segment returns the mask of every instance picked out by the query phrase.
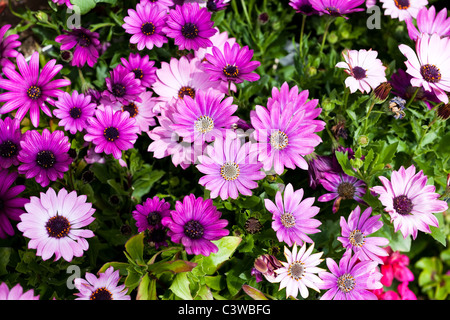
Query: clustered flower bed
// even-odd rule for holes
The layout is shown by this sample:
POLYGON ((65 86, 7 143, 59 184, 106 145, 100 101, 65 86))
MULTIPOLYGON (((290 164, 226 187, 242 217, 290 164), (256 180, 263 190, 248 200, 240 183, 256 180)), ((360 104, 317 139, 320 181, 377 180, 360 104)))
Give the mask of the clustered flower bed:
POLYGON ((450 290, 450 266, 448 204, 450 193, 450 131, 446 121, 450 116, 450 23, 444 1, 284 0, 185 0, 54 0, 38 12, 17 6, 10 0, 8 10, 21 21, 14 25, 0 22, 0 299, 84 300, 166 300, 215 299, 262 300, 307 299, 385 300, 446 299, 450 290), (20 35, 30 31, 39 47, 26 57, 20 35))

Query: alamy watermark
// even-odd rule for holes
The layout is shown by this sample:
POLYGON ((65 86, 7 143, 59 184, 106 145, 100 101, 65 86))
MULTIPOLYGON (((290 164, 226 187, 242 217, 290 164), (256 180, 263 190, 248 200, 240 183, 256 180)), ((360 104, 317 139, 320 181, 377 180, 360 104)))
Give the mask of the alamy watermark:
POLYGON ((371 16, 366 20, 366 25, 369 30, 377 29, 381 29, 381 9, 379 6, 375 5, 368 8, 367 7, 366 13, 371 16))

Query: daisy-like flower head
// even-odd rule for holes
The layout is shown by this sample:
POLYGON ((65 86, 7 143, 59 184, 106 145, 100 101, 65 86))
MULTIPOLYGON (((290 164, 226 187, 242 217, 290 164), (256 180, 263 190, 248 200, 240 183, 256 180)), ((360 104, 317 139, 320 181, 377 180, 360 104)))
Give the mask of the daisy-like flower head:
POLYGON ((139 232, 156 228, 162 228, 161 221, 164 217, 170 216, 170 204, 163 199, 158 199, 160 197, 156 196, 152 198, 147 198, 145 202, 141 204, 136 205, 136 210, 133 211, 133 217, 136 222, 136 226, 139 232))
POLYGON ((25 174, 25 178, 29 179, 34 177, 37 183, 39 183, 42 187, 46 187, 51 181, 55 181, 63 178, 65 172, 69 170, 69 166, 73 160, 68 153, 70 147, 70 143, 67 136, 65 136, 63 131, 57 130, 51 133, 46 127, 41 134, 35 130, 27 131, 24 135, 24 139, 20 142, 21 149, 17 158, 21 163, 18 169, 19 174, 25 174))
POLYGON ((179 50, 197 50, 202 47, 207 47, 212 46, 212 42, 208 39, 218 31, 213 28, 214 23, 211 19, 211 13, 205 8, 200 8, 199 3, 183 3, 185 4, 175 6, 175 9, 171 9, 167 18, 166 25, 163 29, 167 36, 174 39, 174 43, 178 46, 179 50))
POLYGON ((450 37, 442 38, 437 34, 429 35, 425 33, 418 38, 416 45, 416 52, 407 45, 402 44, 398 47, 408 60, 404 63, 407 67, 406 72, 412 76, 411 85, 415 87, 422 87, 427 91, 432 91, 437 97, 441 101, 445 103, 449 102, 446 92, 450 92, 450 67, 447 62, 450 58, 450 37))
POLYGON ((377 297, 371 290, 383 288, 380 280, 382 275, 377 269, 378 262, 374 261, 359 261, 358 253, 352 256, 352 251, 346 251, 340 260, 338 266, 332 258, 325 259, 327 266, 330 272, 323 272, 319 273, 319 277, 323 280, 323 283, 319 284, 319 288, 328 291, 322 295, 321 300, 377 300, 377 297))
POLYGON ((323 14, 329 15, 333 17, 338 17, 343 16, 347 19, 349 18, 343 15, 355 12, 363 11, 366 9, 358 7, 366 1, 364 0, 309 0, 314 10, 315 10, 323 14))
POLYGON ((415 239, 419 230, 426 233, 431 233, 430 226, 439 227, 438 219, 432 214, 446 211, 448 208, 447 202, 437 199, 441 196, 435 192, 435 185, 427 185, 427 176, 424 175, 422 170, 417 173, 414 165, 411 165, 407 170, 403 166, 397 171, 393 171, 390 180, 382 176, 378 176, 384 186, 376 186, 370 189, 379 195, 379 199, 385 207, 385 211, 388 212, 394 225, 395 232, 400 230, 405 239, 409 234, 415 239))
POLYGON ((26 212, 20 216, 21 221, 17 226, 24 236, 30 239, 28 246, 29 249, 37 249, 36 255, 41 256, 43 260, 47 260, 55 254, 54 262, 62 258, 68 262, 72 261, 73 257, 81 257, 84 251, 88 250, 89 244, 86 239, 95 236, 91 230, 84 228, 96 219, 92 216, 95 211, 91 203, 86 202, 88 196, 82 195, 78 196, 75 190, 69 193, 65 188, 61 189, 57 194, 53 188, 49 188, 46 193, 41 192, 40 197, 31 196, 29 203, 25 204, 25 208, 26 212))
POLYGON ((157 68, 154 66, 155 62, 149 60, 148 54, 142 57, 137 53, 130 53, 128 60, 122 57, 121 60, 122 63, 128 71, 132 71, 135 75, 135 77, 141 81, 141 85, 147 88, 150 88, 152 84, 156 81, 156 72, 157 68))
POLYGON ((290 296, 297 298, 299 291, 301 296, 305 299, 309 296, 309 292, 308 287, 320 293, 319 285, 323 282, 317 275, 318 273, 326 271, 324 269, 317 267, 323 260, 321 257, 323 252, 316 253, 312 254, 314 248, 314 244, 310 245, 308 249, 306 247, 306 242, 298 251, 296 242, 294 244, 291 252, 286 246, 284 249, 284 254, 287 261, 285 262, 281 261, 282 267, 275 270, 276 276, 274 282, 280 282, 280 290, 286 287, 286 299, 290 296))
POLYGON ((321 232, 318 228, 321 224, 319 220, 312 218, 319 213, 320 208, 314 205, 314 197, 303 199, 304 193, 303 189, 293 191, 293 186, 289 183, 285 189, 283 198, 279 190, 275 197, 275 203, 269 199, 265 199, 265 206, 268 211, 272 213, 272 227, 276 233, 277 237, 280 242, 284 242, 291 246, 295 243, 302 244, 304 242, 313 243, 313 240, 307 235, 321 232))
POLYGON ((158 5, 161 9, 167 10, 165 11, 168 12, 172 6, 173 7, 175 5, 174 1, 176 2, 177 0, 140 0, 140 4, 144 5, 149 4, 154 4, 158 5))
POLYGON ((428 4, 428 0, 379 0, 384 4, 382 6, 385 10, 385 15, 389 15, 393 18, 398 18, 401 22, 406 20, 417 17, 419 11, 428 4))
POLYGON ((60 120, 58 124, 59 126, 63 126, 66 131, 70 131, 71 135, 82 131, 87 127, 87 119, 92 117, 96 108, 96 104, 91 102, 91 98, 89 95, 79 94, 75 89, 71 95, 66 92, 63 93, 55 104, 56 108, 53 112, 56 117, 60 120))
POLYGON ((18 41, 19 35, 17 34, 13 34, 5 37, 6 32, 10 29, 11 25, 7 24, 0 28, 0 67, 3 67, 9 59, 9 58, 13 58, 17 57, 18 53, 15 49, 21 45, 21 41, 18 41))
POLYGON ((425 33, 431 35, 436 32, 440 37, 450 36, 450 18, 447 18, 447 8, 443 8, 436 16, 436 9, 433 5, 430 8, 424 7, 418 13, 416 21, 417 27, 413 24, 413 19, 409 19, 405 20, 408 30, 409 35, 412 40, 416 41, 420 35, 420 34, 425 33))
POLYGON ((207 0, 206 4, 206 8, 211 12, 217 12, 223 10, 225 10, 228 5, 230 0, 207 0))
POLYGON ((332 211, 335 213, 339 210, 340 204, 342 200, 348 200, 353 199, 362 204, 366 203, 361 199, 365 195, 366 189, 366 185, 363 181, 356 178, 348 175, 344 173, 334 174, 336 173, 324 173, 323 179, 318 180, 326 190, 330 192, 322 195, 318 198, 318 202, 326 202, 334 200, 332 211))
POLYGON ((337 238, 347 250, 353 250, 354 254, 359 253, 359 260, 367 260, 378 261, 381 265, 383 262, 382 258, 389 254, 383 249, 378 246, 387 246, 389 242, 388 239, 381 237, 370 237, 370 235, 377 231, 383 226, 383 222, 380 219, 381 215, 371 216, 372 211, 371 207, 367 208, 361 215, 361 210, 358 205, 350 214, 347 222, 343 216, 341 216, 340 223, 342 236, 337 238))
POLYGON ((200 141, 210 142, 224 134, 227 129, 231 128, 232 124, 238 120, 238 116, 233 116, 237 109, 237 105, 233 105, 233 97, 228 97, 224 99, 225 94, 216 92, 215 90, 209 89, 206 91, 198 91, 194 99, 189 96, 185 96, 183 100, 177 102, 176 107, 176 112, 173 116, 175 123, 170 127, 182 137, 184 141, 191 142, 202 142, 200 141))
POLYGON ((382 83, 387 81, 385 74, 386 67, 382 64, 381 60, 377 59, 378 51, 367 50, 344 50, 342 54, 346 62, 340 62, 335 66, 339 68, 344 68, 346 73, 351 76, 344 81, 346 85, 350 90, 352 94, 359 89, 362 93, 366 92, 368 93, 382 83))
POLYGON ((221 214, 213 204, 212 199, 205 200, 201 197, 196 198, 194 193, 184 197, 183 202, 179 201, 176 202, 175 209, 171 211, 170 217, 164 217, 161 222, 165 226, 169 229, 168 234, 171 238, 172 242, 183 244, 187 253, 190 254, 208 256, 212 253, 218 252, 218 247, 212 241, 220 239, 229 234, 229 230, 224 228, 228 225, 228 221, 224 219, 220 219, 221 214))
POLYGON ((91 273, 87 272, 85 275, 85 279, 78 278, 73 281, 75 286, 80 292, 75 294, 78 298, 75 300, 131 300, 131 297, 127 293, 127 289, 125 285, 126 284, 118 285, 120 279, 119 270, 115 270, 111 265, 104 273, 100 273, 98 277, 91 273))
POLYGON ((23 206, 30 201, 25 198, 18 198, 18 195, 25 190, 25 185, 20 185, 12 186, 18 176, 17 172, 8 173, 8 170, 0 169, 0 181, 2 182, 0 185, 0 238, 5 239, 8 235, 10 236, 14 235, 14 230, 10 220, 16 221, 20 221, 20 216, 24 211, 23 206))
POLYGON ((142 85, 140 80, 135 77, 135 73, 127 69, 123 66, 119 64, 110 72, 110 77, 105 79, 107 88, 102 94, 104 98, 109 99, 113 103, 118 101, 124 104, 130 101, 139 100, 138 96, 145 91, 145 87, 142 85))
POLYGON ((9 61, 2 70, 8 79, 0 79, 0 87, 7 91, 0 94, 0 102, 5 102, 0 109, 0 114, 8 113, 18 109, 15 116, 21 122, 29 110, 31 122, 34 127, 38 127, 41 109, 47 116, 52 117, 52 113, 46 103, 54 104, 53 97, 57 97, 63 92, 56 88, 67 86, 71 84, 70 80, 60 79, 56 80, 52 80, 55 75, 62 69, 62 65, 55 65, 57 60, 53 59, 46 63, 43 69, 39 73, 39 52, 34 52, 31 57, 30 63, 27 64, 22 54, 17 55, 16 60, 20 73, 16 72, 13 64, 9 61))
POLYGON ((167 14, 167 10, 156 4, 151 2, 147 2, 145 3, 137 3, 136 10, 132 9, 128 9, 128 16, 124 17, 125 24, 122 25, 126 32, 133 35, 130 39, 130 43, 137 44, 137 49, 142 50, 145 48, 152 50, 154 46, 161 47, 165 43, 169 41, 164 34, 163 29, 166 24, 167 14))
POLYGON ((23 290, 22 286, 18 283, 12 288, 10 290, 7 284, 3 282, 3 283, 0 284, 0 300, 39 300, 40 296, 39 295, 35 296, 34 293, 34 289, 31 289, 25 292, 23 290))
POLYGON ((248 81, 256 81, 260 79, 259 74, 252 72, 262 64, 258 61, 251 61, 253 54, 253 50, 251 50, 246 46, 242 47, 237 43, 231 45, 227 41, 224 45, 223 51, 216 47, 212 47, 212 54, 207 53, 205 57, 208 63, 204 64, 205 71, 210 74, 210 80, 215 81, 219 81, 241 83, 245 80, 248 81))
POLYGON ((137 138, 137 133, 139 129, 136 124, 136 120, 130 117, 130 114, 126 111, 122 112, 118 111, 114 112, 111 106, 108 105, 104 108, 95 110, 95 116, 88 119, 89 126, 86 128, 87 132, 84 136, 85 141, 92 141, 95 146, 95 153, 101 153, 112 154, 116 159, 120 159, 122 155, 122 151, 132 148, 137 138))
POLYGON ((90 67, 94 66, 98 59, 100 46, 99 35, 97 32, 92 32, 87 29, 79 27, 81 28, 73 29, 70 31, 63 31, 67 34, 60 35, 55 38, 55 41, 61 43, 60 50, 64 51, 66 50, 70 50, 75 47, 75 49, 73 53, 73 57, 71 62, 72 66, 83 67, 87 63, 90 67))
POLYGON ((233 139, 222 137, 224 138, 216 138, 213 145, 206 146, 206 154, 198 157, 200 164, 197 165, 197 169, 206 175, 199 179, 199 184, 211 191, 210 197, 215 198, 220 195, 221 199, 225 200, 230 197, 236 200, 239 194, 248 196, 252 195, 251 189, 258 187, 257 181, 262 179, 266 176, 261 170, 262 164, 256 161, 256 156, 250 156, 250 142, 243 144, 240 139, 235 138, 233 139))
POLYGON ((0 119, 0 168, 8 168, 13 165, 16 166, 20 164, 17 158, 20 150, 21 149, 20 144, 22 137, 20 126, 20 121, 7 117, 4 119, 0 119))
POLYGON ((311 16, 309 15, 319 14, 319 12, 313 8, 312 4, 311 4, 310 0, 290 0, 289 5, 298 13, 300 13, 304 15, 311 16))
POLYGON ((70 0, 53 0, 51 1, 59 5, 65 5, 70 9, 74 8, 73 7, 73 5, 72 5, 70 0))

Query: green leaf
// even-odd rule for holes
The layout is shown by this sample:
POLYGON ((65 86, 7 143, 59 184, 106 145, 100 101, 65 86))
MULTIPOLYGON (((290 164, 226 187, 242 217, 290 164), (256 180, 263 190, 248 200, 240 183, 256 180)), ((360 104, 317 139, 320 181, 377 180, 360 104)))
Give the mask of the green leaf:
POLYGON ((444 246, 446 246, 446 236, 444 232, 445 232, 445 224, 444 220, 443 215, 442 213, 435 213, 436 218, 437 218, 439 223, 439 227, 430 226, 431 232, 432 230, 431 235, 433 238, 444 246))
POLYGON ((12 250, 12 248, 7 247, 3 247, 1 248, 0 249, 0 276, 8 273, 6 269, 7 264, 9 263, 10 257, 12 250))
POLYGON ((160 274, 164 272, 171 272, 175 274, 178 273, 191 271, 193 268, 197 266, 197 263, 181 260, 176 260, 172 261, 160 261, 149 265, 147 270, 152 273, 156 274, 160 274))
POLYGON ((189 285, 190 285, 189 279, 187 277, 187 273, 180 273, 175 276, 175 277, 170 287, 169 288, 176 296, 184 300, 193 300, 190 289, 189 285))
POLYGON ((337 159, 343 170, 346 174, 351 176, 355 176, 355 172, 349 160, 348 156, 348 152, 342 153, 344 152, 335 152, 336 156, 337 159))
POLYGON ((146 265, 143 258, 144 244, 144 235, 143 233, 139 233, 139 234, 132 237, 126 242, 125 247, 127 252, 132 260, 132 262, 134 262, 141 266, 145 266, 146 265))
MULTIPOLYGON (((80 11, 80 14, 83 15, 87 13, 94 8, 95 8, 96 4, 96 1, 94 0, 71 0, 72 5, 78 7, 80 11)), ((76 9, 75 12, 77 12, 76 9)))
POLYGON ((365 155, 364 162, 364 171, 367 172, 370 165, 374 157, 374 153, 373 149, 370 149, 366 156, 365 155))
POLYGON ((130 265, 128 263, 120 262, 109 262, 107 263, 106 263, 100 268, 98 272, 101 273, 105 272, 108 268, 112 266, 114 269, 115 270, 119 270, 119 274, 124 275, 128 274, 127 273, 127 269, 130 265))
POLYGON ((395 154, 397 150, 398 144, 398 142, 392 143, 393 144, 388 144, 384 141, 383 140, 383 145, 379 153, 380 155, 379 159, 378 160, 378 164, 383 164, 383 166, 391 161, 395 154))
POLYGON ((138 287, 137 295, 136 296, 136 300, 157 300, 156 287, 156 279, 150 279, 149 275, 150 274, 146 273, 143 278, 142 278, 138 287))
POLYGON ((245 283, 242 287, 243 291, 248 295, 255 300, 268 300, 268 298, 260 291, 255 288, 250 286, 246 284, 245 283))

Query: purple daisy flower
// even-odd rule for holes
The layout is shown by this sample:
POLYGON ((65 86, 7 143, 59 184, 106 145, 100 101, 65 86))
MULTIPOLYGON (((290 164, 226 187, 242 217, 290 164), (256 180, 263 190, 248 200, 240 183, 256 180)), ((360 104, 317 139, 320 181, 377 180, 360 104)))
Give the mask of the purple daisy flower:
POLYGON ((59 5, 65 5, 70 9, 74 8, 73 7, 73 5, 72 5, 70 0, 53 0, 51 1, 59 5))
POLYGON ((378 176, 384 186, 376 186, 369 189, 379 195, 379 199, 385 207, 385 211, 388 212, 394 225, 395 232, 400 231, 405 239, 409 234, 415 239, 419 230, 426 233, 431 233, 430 226, 439 227, 438 219, 432 213, 445 212, 448 208, 447 202, 437 199, 441 196, 435 192, 435 185, 427 185, 428 178, 424 175, 422 170, 417 173, 414 165, 411 165, 407 170, 403 166, 397 171, 393 171, 390 180, 382 176, 378 176))
POLYGON ((140 80, 143 87, 149 88, 156 80, 156 72, 157 68, 154 66, 155 62, 149 60, 149 55, 142 57, 137 53, 130 53, 128 60, 124 58, 120 58, 123 65, 128 71, 132 71, 135 75, 135 78, 140 80))
POLYGON ((129 70, 123 66, 119 64, 110 72, 110 77, 106 78, 106 83, 107 89, 102 94, 104 98, 109 99, 113 103, 118 101, 123 104, 127 104, 129 102, 137 100, 139 103, 139 95, 145 91, 145 87, 142 85, 140 80, 136 78, 135 73, 129 70))
POLYGON ((244 80, 249 81, 256 81, 260 79, 259 74, 252 72, 262 64, 258 61, 251 61, 253 54, 253 50, 249 50, 248 46, 241 47, 237 42, 230 46, 229 42, 225 42, 222 52, 218 47, 212 47, 212 54, 207 53, 205 57, 208 63, 204 64, 205 71, 210 74, 210 80, 215 81, 221 81, 238 83, 242 83, 244 80))
POLYGON ((343 15, 355 12, 364 11, 364 8, 357 8, 365 2, 365 0, 309 0, 314 10, 315 10, 323 14, 329 15, 334 17, 338 17, 343 16, 347 19, 349 18, 343 15))
POLYGON ((212 42, 208 39, 218 31, 213 27, 214 23, 211 19, 211 13, 205 8, 200 8, 199 3, 185 3, 182 5, 176 5, 175 9, 171 9, 167 18, 166 25, 163 29, 167 36, 174 39, 174 43, 178 46, 179 50, 197 50, 202 47, 207 47, 212 46, 212 42))
POLYGON ((12 288, 10 290, 7 284, 3 282, 3 283, 0 284, 0 300, 4 301, 5 300, 39 300, 40 296, 39 295, 35 296, 34 293, 34 289, 31 289, 25 292, 23 290, 22 286, 18 283, 12 288))
POLYGON ((22 137, 20 126, 20 121, 6 117, 4 120, 0 119, 0 168, 8 168, 13 165, 16 166, 20 164, 17 158, 20 150, 21 149, 20 144, 22 137))
POLYGON ((187 253, 190 254, 208 256, 212 253, 218 252, 218 248, 212 241, 220 239, 229 234, 229 230, 224 228, 228 225, 228 221, 224 219, 220 219, 221 214, 213 204, 212 199, 205 200, 201 197, 196 198, 194 193, 184 197, 183 202, 179 201, 176 202, 175 209, 171 211, 171 215, 162 219, 162 224, 169 228, 168 234, 173 242, 183 244, 187 253))
POLYGON ((347 251, 340 260, 338 266, 334 260, 330 258, 325 259, 327 266, 330 272, 320 272, 319 276, 324 282, 318 284, 318 288, 329 291, 322 295, 321 300, 378 300, 377 297, 371 290, 383 288, 383 286, 380 281, 382 275, 377 269, 378 262, 372 261, 359 261, 357 253, 352 256, 352 251, 347 251))
POLYGON ((293 186, 289 183, 285 189, 283 198, 279 190, 275 197, 275 203, 268 199, 264 199, 266 209, 272 213, 272 227, 276 233, 277 237, 280 242, 284 242, 291 246, 296 243, 302 246, 303 242, 313 243, 313 240, 307 235, 321 232, 318 228, 321 224, 319 220, 312 218, 320 212, 320 207, 313 206, 315 198, 313 197, 303 199, 304 193, 303 189, 293 191, 293 186))
POLYGON ((167 14, 167 10, 152 2, 144 3, 137 3, 136 10, 128 9, 128 16, 124 17, 125 24, 122 25, 126 32, 133 35, 130 39, 130 43, 137 44, 137 49, 142 51, 145 47, 149 50, 152 50, 154 46, 158 47, 162 47, 164 43, 168 42, 168 40, 164 34, 163 29, 166 25, 167 14))
POLYGON ((13 34, 5 37, 6 32, 10 29, 11 25, 7 24, 0 28, 0 67, 3 67, 10 58, 16 58, 19 53, 14 49, 21 45, 21 41, 18 41, 19 35, 17 34, 13 34))
POLYGON ((431 35, 436 32, 440 37, 450 36, 450 18, 447 18, 447 8, 443 8, 436 16, 436 9, 433 5, 430 8, 424 7, 418 12, 416 21, 417 27, 413 24, 413 19, 407 19, 405 20, 410 38, 415 41, 418 39, 421 34, 425 33, 431 35))
POLYGON ((10 220, 16 221, 20 221, 20 215, 24 213, 23 206, 30 201, 25 198, 18 198, 18 195, 24 191, 26 187, 23 185, 18 185, 11 187, 18 176, 17 172, 8 173, 8 170, 0 169, 0 181, 2 182, 0 185, 0 238, 5 239, 8 235, 10 236, 14 235, 14 230, 10 220))
POLYGON ((319 180, 319 181, 326 190, 331 192, 321 195, 318 199, 319 202, 327 202, 335 199, 332 210, 334 214, 339 210, 340 204, 342 200, 348 200, 353 199, 362 204, 366 204, 362 199, 366 192, 366 185, 363 181, 356 178, 348 175, 344 173, 337 174, 331 173, 324 173, 324 178, 319 180))
POLYGON ((236 200, 240 194, 248 196, 252 195, 251 189, 257 188, 259 183, 255 182, 264 178, 265 174, 260 170, 263 164, 256 162, 256 156, 249 156, 251 143, 242 143, 240 139, 229 139, 216 138, 213 146, 210 145, 206 147, 206 154, 198 157, 200 164, 197 165, 197 169, 206 175, 199 179, 199 184, 211 191, 210 197, 215 198, 220 195, 221 199, 225 200, 230 197, 236 200))
POLYGON ((231 0, 207 0, 206 4, 206 8, 211 12, 217 12, 223 10, 225 10, 229 4, 229 1, 231 0))
POLYGON ((62 69, 62 65, 55 65, 56 59, 50 60, 39 73, 39 52, 33 52, 29 65, 27 64, 23 55, 19 53, 16 59, 20 74, 16 71, 11 61, 3 68, 3 72, 9 80, 0 78, 0 87, 8 91, 0 94, 0 102, 5 102, 0 109, 0 114, 6 114, 18 108, 15 117, 21 122, 26 114, 30 110, 30 118, 33 126, 38 128, 41 109, 47 116, 52 117, 52 113, 46 103, 55 104, 51 97, 57 97, 63 92, 57 88, 71 85, 70 80, 60 79, 51 81, 54 76, 62 69))
POLYGON ((136 222, 136 227, 138 228, 138 232, 142 232, 148 229, 149 230, 156 228, 162 228, 161 221, 164 217, 170 216, 170 204, 163 199, 158 199, 160 197, 156 196, 152 198, 147 198, 145 202, 141 206, 141 204, 136 205, 136 210, 132 212, 133 217, 136 222))
POLYGON ((44 261, 55 255, 54 261, 58 261, 61 257, 68 262, 72 261, 73 257, 81 257, 84 251, 88 250, 89 244, 86 239, 94 237, 94 233, 88 229, 83 229, 96 219, 92 216, 95 211, 91 203, 86 202, 87 196, 83 195, 78 196, 75 191, 68 193, 66 189, 61 189, 57 194, 53 188, 49 188, 46 193, 41 192, 40 197, 31 196, 29 203, 25 205, 26 212, 20 216, 21 221, 17 226, 24 236, 31 239, 28 243, 28 248, 33 249, 37 249, 36 255, 41 256, 44 261))
POLYGON ((385 10, 385 15, 389 15, 393 18, 397 18, 402 21, 409 19, 416 18, 420 10, 428 4, 428 0, 379 0, 383 3, 383 7, 385 10))
POLYGON ((131 300, 131 297, 127 293, 128 290, 125 284, 118 285, 120 279, 119 270, 114 271, 114 267, 111 266, 102 273, 101 272, 97 278, 94 274, 87 272, 85 275, 85 279, 78 278, 74 280, 74 285, 80 292, 76 294, 77 298, 74 300, 131 300))
POLYGON ((87 119, 93 116, 95 110, 97 105, 95 103, 91 103, 91 98, 89 95, 79 94, 75 89, 71 95, 66 92, 63 93, 55 104, 56 108, 53 112, 56 117, 60 120, 58 124, 60 126, 64 126, 64 129, 72 134, 83 131, 87 126, 87 119))
POLYGON ((319 14, 319 12, 313 8, 312 4, 311 4, 310 0, 290 0, 289 5, 298 13, 300 13, 308 16, 316 14, 319 14))
POLYGON ((96 32, 92 32, 87 29, 81 27, 76 29, 69 31, 64 30, 65 34, 60 35, 55 38, 55 41, 61 44, 60 50, 64 51, 73 49, 75 46, 75 49, 73 53, 73 57, 71 62, 72 66, 83 67, 87 63, 91 67, 93 67, 97 61, 99 56, 99 46, 100 48, 99 34, 96 32))
POLYGON ((371 216, 372 208, 368 207, 361 215, 361 210, 358 205, 350 214, 347 222, 343 216, 341 216, 340 223, 342 237, 337 238, 347 250, 353 250, 354 254, 359 254, 359 259, 363 261, 366 260, 376 261, 381 264, 383 264, 383 260, 379 257, 388 255, 387 251, 378 246, 386 246, 389 244, 389 240, 383 237, 370 237, 370 235, 377 231, 383 226, 383 222, 379 220, 382 215, 371 216))
POLYGON ((24 134, 24 138, 20 143, 22 148, 19 153, 18 158, 21 164, 18 168, 19 174, 24 174, 27 179, 34 178, 42 187, 46 187, 51 181, 55 181, 63 178, 64 172, 68 171, 72 160, 68 153, 70 146, 69 138, 63 134, 65 132, 57 130, 51 133, 46 127, 41 134, 35 130, 28 131, 24 134))
POLYGON ((114 112, 111 106, 107 105, 103 110, 99 109, 95 110, 95 116, 88 119, 89 126, 86 128, 87 132, 84 136, 85 141, 92 141, 95 146, 95 153, 101 153, 112 154, 116 159, 120 159, 123 151, 127 150, 133 147, 134 143, 137 139, 137 133, 139 129, 136 125, 136 120, 130 117, 130 115, 127 111, 123 112, 114 112))

